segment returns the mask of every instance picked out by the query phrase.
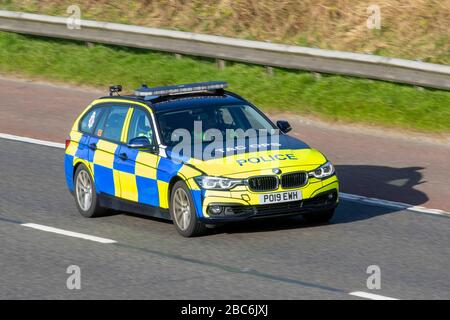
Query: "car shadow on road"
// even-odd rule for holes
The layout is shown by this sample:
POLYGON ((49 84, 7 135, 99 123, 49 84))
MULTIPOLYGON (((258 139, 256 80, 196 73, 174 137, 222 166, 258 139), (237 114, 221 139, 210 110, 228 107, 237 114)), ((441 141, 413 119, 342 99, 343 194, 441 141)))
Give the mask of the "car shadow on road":
POLYGON ((428 196, 423 192, 415 189, 415 186, 427 182, 422 180, 423 176, 420 171, 426 169, 422 167, 414 167, 396 168, 384 166, 362 165, 337 165, 336 169, 340 184, 340 191, 342 192, 369 197, 411 204, 412 205, 421 205, 429 200, 428 196))
MULTIPOLYGON (((416 167, 396 168, 384 166, 360 165, 338 165, 336 168, 340 183, 340 191, 367 197, 406 203, 413 205, 420 205, 428 201, 428 197, 424 192, 414 189, 414 187, 424 182, 422 173, 423 167, 416 167)), ((291 229, 318 227, 322 225, 313 225, 306 223, 300 216, 249 221, 242 223, 236 223, 225 225, 212 229, 210 233, 246 233, 275 231, 291 229)), ((359 203, 341 199, 335 214, 329 224, 336 224, 349 223, 357 221, 369 219, 379 216, 397 212, 401 209, 379 205, 359 203)))

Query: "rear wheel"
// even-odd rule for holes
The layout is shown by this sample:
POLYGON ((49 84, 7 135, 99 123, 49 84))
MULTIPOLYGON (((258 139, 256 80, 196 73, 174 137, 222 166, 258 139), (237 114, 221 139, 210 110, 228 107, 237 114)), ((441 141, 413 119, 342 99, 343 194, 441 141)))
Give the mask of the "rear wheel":
POLYGON ((310 212, 302 214, 302 217, 307 221, 305 222, 316 224, 323 223, 327 223, 333 217, 335 209, 331 209, 329 210, 322 211, 316 212, 310 212))
POLYGON ((107 209, 100 207, 98 198, 96 192, 95 186, 93 180, 89 171, 85 165, 82 164, 77 167, 74 177, 74 188, 76 204, 79 212, 85 217, 96 217, 100 216, 104 214, 107 209))
POLYGON ((178 232, 185 237, 192 237, 201 235, 206 232, 206 228, 205 224, 198 220, 195 209, 191 193, 183 181, 177 181, 172 189, 169 209, 171 217, 178 232))

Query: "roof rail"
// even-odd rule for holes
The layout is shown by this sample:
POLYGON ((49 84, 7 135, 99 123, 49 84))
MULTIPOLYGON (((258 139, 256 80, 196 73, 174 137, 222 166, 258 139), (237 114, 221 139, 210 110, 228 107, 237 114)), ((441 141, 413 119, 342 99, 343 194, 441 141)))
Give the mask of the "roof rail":
POLYGON ((182 94, 201 92, 206 92, 218 90, 222 90, 228 86, 227 82, 219 81, 213 81, 211 82, 207 82, 184 84, 168 86, 153 87, 153 88, 142 85, 142 87, 135 90, 134 92, 136 96, 140 96, 144 97, 149 96, 162 96, 182 94))

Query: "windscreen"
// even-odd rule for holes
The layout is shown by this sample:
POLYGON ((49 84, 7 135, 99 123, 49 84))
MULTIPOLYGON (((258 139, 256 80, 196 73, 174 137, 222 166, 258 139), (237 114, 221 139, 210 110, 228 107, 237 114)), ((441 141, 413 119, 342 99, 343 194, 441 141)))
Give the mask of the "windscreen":
POLYGON ((178 129, 185 129, 193 136, 198 133, 196 129, 201 122, 201 134, 210 129, 214 129, 219 130, 225 138, 229 132, 240 129, 245 131, 249 129, 260 130, 265 130, 269 131, 277 128, 253 107, 246 105, 233 105, 231 106, 207 106, 200 108, 196 108, 172 111, 168 111, 157 114, 157 118, 159 125, 163 142, 166 146, 171 146, 177 143, 178 139, 173 139, 176 134, 173 136, 173 132, 178 129), (197 127, 194 126, 197 122, 197 127))

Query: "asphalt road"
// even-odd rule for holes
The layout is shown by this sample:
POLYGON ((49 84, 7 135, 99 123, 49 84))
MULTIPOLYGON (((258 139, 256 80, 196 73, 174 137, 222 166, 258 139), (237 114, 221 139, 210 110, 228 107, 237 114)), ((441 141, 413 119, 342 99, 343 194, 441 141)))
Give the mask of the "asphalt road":
POLYGON ((261 221, 217 228, 204 237, 188 239, 179 236, 171 223, 127 214, 116 214, 102 218, 86 219, 77 212, 74 201, 65 186, 63 168, 63 150, 54 148, 0 139, 1 200, 0 205, 0 299, 171 299, 358 299, 349 292, 362 291, 399 299, 450 299, 450 217, 403 211, 342 201, 331 224, 311 227, 305 224, 300 217, 272 221, 261 221), (116 243, 106 244, 28 228, 22 223, 33 223, 115 240, 116 243), (66 270, 69 265, 78 265, 81 270, 81 290, 68 290, 66 286, 67 275, 66 270), (381 270, 381 290, 369 290, 366 286, 368 265, 378 265, 381 270))

